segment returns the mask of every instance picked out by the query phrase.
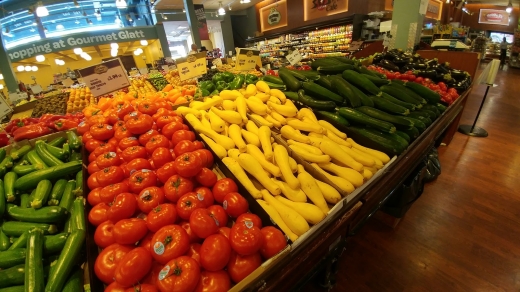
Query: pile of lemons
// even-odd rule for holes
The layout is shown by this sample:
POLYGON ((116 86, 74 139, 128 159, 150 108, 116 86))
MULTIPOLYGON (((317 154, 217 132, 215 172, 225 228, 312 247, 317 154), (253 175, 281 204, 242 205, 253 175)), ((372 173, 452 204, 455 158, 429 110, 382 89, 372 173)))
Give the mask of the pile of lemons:
POLYGON ((96 104, 96 98, 92 94, 88 87, 84 87, 80 88, 71 88, 69 98, 67 104, 67 113, 73 113, 82 111, 83 109, 91 104, 96 104))

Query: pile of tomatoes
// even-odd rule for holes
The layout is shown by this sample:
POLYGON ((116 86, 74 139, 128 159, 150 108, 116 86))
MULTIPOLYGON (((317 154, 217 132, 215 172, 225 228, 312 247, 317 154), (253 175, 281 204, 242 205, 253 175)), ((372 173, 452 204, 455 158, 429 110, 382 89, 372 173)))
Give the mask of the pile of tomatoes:
POLYGON ((92 208, 88 216, 89 222, 95 226, 94 241, 102 249, 95 262, 94 271, 99 280, 106 284, 106 291, 226 291, 260 266, 263 261, 272 257, 287 246, 286 238, 279 229, 271 226, 263 227, 262 220, 255 214, 248 213, 248 201, 238 193, 238 187, 231 178, 219 178, 211 169, 214 162, 212 153, 199 141, 195 141, 195 135, 173 111, 147 103, 137 106, 123 105, 119 111, 116 119, 94 115, 77 127, 86 148, 89 152, 88 179, 87 183, 90 190, 87 199, 92 208))

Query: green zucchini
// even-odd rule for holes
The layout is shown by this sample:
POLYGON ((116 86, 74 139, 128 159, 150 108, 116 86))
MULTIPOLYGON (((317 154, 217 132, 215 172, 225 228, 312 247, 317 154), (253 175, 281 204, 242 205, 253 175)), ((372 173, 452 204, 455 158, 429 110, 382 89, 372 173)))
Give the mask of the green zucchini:
POLYGON ((26 248, 27 240, 27 239, 29 236, 29 230, 23 232, 13 243, 9 249, 9 250, 13 250, 17 249, 26 248))
POLYGON ((318 99, 323 100, 329 100, 340 104, 344 101, 343 97, 329 90, 324 87, 317 84, 313 82, 303 82, 302 86, 305 91, 305 94, 318 99))
POLYGON ((18 237, 23 234, 23 232, 36 228, 40 229, 46 234, 56 234, 58 230, 57 229, 56 225, 54 225, 43 223, 31 223, 27 222, 7 221, 2 225, 2 229, 4 233, 8 236, 18 237))
POLYGON ((294 101, 298 101, 299 100, 298 93, 296 92, 288 91, 284 91, 285 96, 289 99, 294 101))
POLYGON ((424 123, 426 127, 430 125, 431 125, 432 121, 429 116, 429 115, 422 112, 416 112, 418 111, 414 112, 413 112, 408 115, 408 117, 413 118, 419 120, 424 123))
POLYGON ((16 197, 15 198, 16 193, 14 187, 16 180, 18 179, 18 175, 14 172, 9 172, 5 174, 4 179, 4 187, 5 195, 7 202, 12 202, 14 201, 16 197))
POLYGON ((342 64, 344 62, 341 62, 332 58, 320 58, 322 59, 318 59, 312 62, 310 65, 313 70, 317 70, 319 66, 330 66, 342 64))
POLYGON ((0 219, 3 218, 4 213, 5 215, 6 207, 6 201, 7 203, 4 186, 4 182, 0 179, 0 219))
POLYGON ((354 59, 350 59, 346 57, 338 56, 336 57, 329 57, 340 62, 347 64, 354 65, 358 65, 359 63, 359 61, 354 59))
POLYGON ((64 232, 58 234, 52 235, 48 235, 44 236, 44 247, 43 247, 45 255, 49 255, 56 254, 61 252, 64 246, 69 235, 69 233, 64 232))
POLYGON ((66 209, 70 212, 71 211, 75 196, 74 197, 73 190, 75 189, 76 183, 73 179, 67 182, 67 183, 64 190, 63 195, 60 201, 59 206, 66 209))
POLYGON ((352 70, 346 70, 342 73, 342 77, 347 81, 357 87, 374 95, 380 95, 381 90, 373 83, 368 79, 364 76, 352 70))
POLYGON ((368 97, 365 93, 355 86, 346 81, 345 82, 358 97, 360 100, 362 105, 367 106, 374 107, 374 104, 371 98, 368 97))
POLYGON ((282 70, 283 71, 295 72, 301 75, 303 75, 309 80, 315 80, 319 79, 321 75, 316 71, 310 70, 304 70, 288 69, 284 67, 282 70))
POLYGON ((53 267, 51 272, 50 272, 45 291, 62 291, 64 285, 67 279, 71 273, 75 260, 81 251, 83 244, 85 240, 85 230, 74 230, 68 238, 62 251, 56 263, 53 267))
POLYGON ((0 161, 3 161, 6 156, 6 149, 4 148, 0 148, 0 161))
POLYGON ((282 79, 276 76, 268 75, 265 76, 261 79, 266 82, 282 85, 284 85, 284 83, 282 79))
POLYGON ((437 106, 429 104, 425 104, 422 109, 423 110, 427 110, 435 113, 437 118, 441 113, 437 107, 437 106))
POLYGON ((279 75, 281 79, 282 79, 288 90, 297 92, 301 87, 301 82, 289 72, 283 71, 279 71, 279 75))
POLYGON ((417 106, 421 104, 422 103, 418 101, 414 98, 405 93, 394 86, 385 85, 381 87, 381 91, 386 93, 392 96, 397 99, 401 100, 401 101, 413 104, 417 106))
POLYGON ((23 208, 10 204, 9 203, 8 209, 8 213, 10 217, 19 221, 25 222, 42 223, 58 223, 63 221, 68 213, 67 209, 57 206, 48 206, 42 207, 38 209, 30 208, 23 208))
POLYGON ((431 121, 435 121, 437 116, 434 112, 427 110, 422 109, 418 111, 415 111, 423 115, 424 116, 428 117, 431 121))
POLYGON ((398 131, 395 132, 395 134, 406 140, 409 144, 411 140, 411 139, 409 135, 404 132, 398 130, 398 131))
POLYGON ((367 78, 368 79, 377 86, 380 86, 387 85, 391 82, 389 80, 380 78, 375 76, 362 73, 361 75, 367 78))
MULTIPOLYGON (((22 263, 5 269, 6 270, 0 270, 0 288, 6 288, 19 285, 23 285, 24 284, 25 276, 25 264, 23 261, 22 263)), ((24 253, 25 255, 25 251, 24 249, 24 253)))
POLYGON ((425 123, 418 119, 413 118, 409 117, 403 117, 413 122, 414 123, 414 127, 418 129, 420 133, 424 132, 425 131, 427 127, 425 123))
POLYGON ((27 244, 26 258, 25 263, 25 281, 24 283, 26 292, 44 292, 44 282, 43 259, 43 235, 41 230, 35 229, 30 232, 27 244))
POLYGON ((69 157, 70 153, 70 148, 68 144, 69 143, 65 143, 62 148, 55 147, 48 144, 44 144, 48 152, 56 158, 62 161, 66 160, 69 157))
POLYGON ((331 82, 330 77, 321 75, 321 76, 314 82, 321 86, 329 90, 333 90, 331 82))
POLYGON ((59 179, 59 180, 55 182, 50 194, 48 204, 50 206, 57 206, 59 203, 64 192, 66 184, 67 184, 67 180, 63 179, 59 179))
POLYGON ((10 156, 6 156, 2 161, 0 164, 0 177, 3 177, 10 168, 13 167, 13 160, 10 156))
POLYGON ((360 98, 358 97, 344 79, 338 76, 333 76, 332 75, 331 80, 332 85, 336 92, 337 92, 343 97, 345 101, 348 101, 348 105, 353 108, 356 108, 362 105, 360 98))
POLYGON ((42 140, 40 140, 36 142, 35 148, 37 153, 39 157, 41 157, 45 164, 51 167, 54 166, 62 165, 63 163, 62 161, 55 157, 46 149, 45 144, 42 140))
POLYGON ((86 231, 86 227, 85 212, 84 207, 83 198, 77 198, 73 203, 73 208, 71 214, 72 219, 73 217, 73 223, 72 230, 82 230, 86 231))
POLYGON ((25 286, 21 285, 19 286, 13 286, 5 288, 0 288, 0 292, 24 292, 25 290, 25 286))
POLYGON ((362 74, 367 75, 381 79, 386 80, 387 80, 387 78, 385 74, 379 73, 375 71, 370 70, 364 66, 359 66, 357 71, 362 74))
POLYGON ((28 161, 33 165, 40 165, 42 169, 45 169, 49 167, 45 164, 45 163, 38 155, 35 149, 34 149, 30 151, 27 156, 28 161))
POLYGON ((35 196, 31 202, 31 207, 37 209, 41 208, 48 201, 52 188, 52 183, 48 180, 44 179, 39 182, 36 188, 35 196))
POLYGON ((19 249, 14 249, 0 252, 0 269, 7 269, 17 265, 22 264, 25 262, 26 254, 26 249, 24 248, 17 248, 19 249))
POLYGON ((339 114, 351 123, 353 123, 361 125, 368 126, 385 131, 389 133, 392 133, 396 131, 396 129, 394 125, 390 123, 377 119, 373 118, 354 109, 345 107, 341 107, 338 111, 339 114))
POLYGON ((14 160, 16 160, 22 157, 28 153, 32 148, 30 145, 24 145, 18 149, 10 152, 10 157, 14 160))
POLYGON ((11 245, 10 239, 9 239, 7 235, 0 230, 0 251, 5 251, 9 249, 11 245))
POLYGON ((64 164, 36 171, 19 178, 16 181, 14 187, 19 190, 28 190, 36 187, 39 181, 44 180, 52 180, 61 178, 71 173, 77 173, 82 167, 82 161, 74 161, 72 162, 64 163, 64 164))
POLYGON ((336 124, 344 126, 348 126, 350 125, 348 121, 340 115, 338 113, 334 113, 323 111, 319 111, 317 112, 321 115, 321 119, 325 120, 334 124, 336 124))
POLYGON ((70 155, 68 160, 69 162, 74 161, 81 161, 82 159, 82 154, 80 152, 72 151, 70 155))
POLYGON ((378 109, 365 106, 363 106, 356 109, 357 110, 362 113, 374 118, 391 123, 397 127, 400 128, 409 128, 413 127, 414 123, 410 121, 402 118, 402 117, 389 114, 378 109))
POLYGON ((419 130, 415 127, 411 127, 413 128, 406 130, 408 129, 401 129, 400 131, 407 134, 410 138, 412 141, 416 139, 420 135, 419 130))
POLYGON ((62 292, 74 292, 83 291, 83 274, 81 269, 80 268, 76 268, 74 272, 70 276, 65 283, 62 292))
POLYGON ((266 82, 266 83, 269 87, 271 89, 278 89, 283 91, 287 89, 287 87, 286 86, 282 84, 282 85, 274 83, 266 82))
POLYGON ((376 108, 385 112, 392 114, 407 115, 410 113, 409 109, 408 109, 404 107, 393 103, 383 98, 376 96, 370 96, 374 103, 375 107, 376 108))
POLYGON ((383 91, 380 97, 394 104, 396 104, 406 108, 410 110, 411 111, 415 110, 417 108, 416 105, 410 103, 404 102, 384 92, 383 91))
POLYGON ((422 104, 426 104, 427 102, 426 100, 409 88, 405 86, 405 83, 394 82, 398 79, 394 79, 390 85, 392 87, 394 87, 408 95, 416 100, 422 104))
POLYGON ((439 94, 420 84, 413 82, 406 82, 405 86, 411 89, 412 90, 427 101, 427 103, 434 105, 438 104, 440 101, 440 96, 439 94))
POLYGON ((82 146, 82 143, 80 139, 76 134, 74 131, 67 131, 66 133, 68 141, 68 143, 71 149, 76 150, 80 150, 82 146))
POLYGON ((20 195, 20 208, 28 208, 30 207, 31 199, 30 194, 25 193, 20 195))
POLYGON ((329 101, 317 100, 305 94, 304 90, 299 90, 298 93, 299 101, 305 105, 313 109, 313 110, 334 111, 336 105, 333 101, 329 101))
POLYGON ((41 166, 39 165, 16 165, 18 166, 14 166, 12 170, 19 176, 23 176, 32 172, 39 170, 41 170, 41 166))
POLYGON ((30 165, 30 163, 27 158, 27 154, 25 154, 21 159, 17 160, 14 164, 14 166, 25 165, 30 165))
POLYGON ((367 128, 350 126, 349 129, 352 138, 362 143, 368 147, 384 152, 390 156, 395 155, 402 153, 406 149, 403 149, 402 145, 394 140, 380 134, 380 132, 375 131, 371 131, 367 128))
POLYGON ((440 113, 442 113, 446 111, 447 107, 439 103, 438 102, 435 106, 437 107, 440 113))
POLYGON ((354 65, 344 64, 339 64, 337 65, 321 66, 317 68, 317 71, 322 74, 326 75, 330 75, 341 74, 343 71, 348 70, 354 70, 354 65))
POLYGON ((290 74, 296 78, 301 81, 306 81, 308 80, 306 76, 303 73, 302 75, 300 70, 293 70, 291 71, 283 67, 279 69, 279 73, 281 72, 285 72, 290 74))
POLYGON ((369 128, 370 129, 366 129, 370 132, 376 133, 381 136, 394 141, 394 142, 398 144, 403 151, 409 146, 409 144, 405 139, 398 135, 394 133, 388 133, 382 132, 378 130, 369 128))
POLYGON ((58 137, 49 142, 46 144, 56 147, 62 147, 62 145, 66 142, 66 138, 64 137, 58 137))

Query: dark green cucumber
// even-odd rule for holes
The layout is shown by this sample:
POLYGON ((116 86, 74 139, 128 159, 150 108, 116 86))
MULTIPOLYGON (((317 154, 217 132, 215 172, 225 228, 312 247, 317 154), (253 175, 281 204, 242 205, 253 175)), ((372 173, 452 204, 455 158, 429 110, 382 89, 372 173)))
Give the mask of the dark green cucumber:
POLYGON ((36 143, 35 148, 38 155, 45 163, 47 165, 50 167, 55 166, 62 165, 63 163, 61 160, 55 157, 46 149, 45 144, 42 140, 38 140, 36 143))
POLYGON ((333 90, 331 82, 330 77, 321 75, 315 82, 316 83, 321 86, 329 90, 333 90))
POLYGON ((416 127, 412 127, 412 128, 407 130, 405 129, 399 130, 401 131, 409 136, 412 141, 416 139, 420 135, 419 131, 416 127))
POLYGON ((74 161, 72 162, 64 163, 64 164, 36 171, 28 174, 24 176, 17 179, 14 186, 18 190, 27 190, 32 189, 36 187, 39 181, 44 180, 52 180, 61 178, 66 176, 71 173, 77 173, 82 167, 82 161, 74 161))
POLYGON ((308 80, 306 76, 305 75, 300 73, 300 70, 295 70, 291 71, 283 67, 279 69, 279 73, 281 72, 285 72, 290 74, 296 78, 301 81, 306 81, 308 80))
POLYGON ((28 208, 30 207, 31 199, 30 194, 25 193, 20 195, 20 208, 28 208))
POLYGON ((324 111, 318 111, 318 112, 321 116, 320 118, 326 121, 331 123, 340 125, 344 126, 348 126, 350 125, 348 121, 340 115, 337 113, 328 112, 324 111))
POLYGON ((391 114, 407 115, 410 113, 409 109, 408 109, 404 107, 393 103, 381 97, 375 96, 370 96, 368 97, 372 99, 374 103, 375 108, 391 114))
POLYGON ((64 285, 67 279, 71 273, 73 269, 72 268, 75 262, 75 260, 81 251, 83 244, 85 240, 85 230, 74 230, 68 238, 58 260, 50 272, 45 291, 62 291, 64 285))
POLYGON ((28 153, 32 148, 30 145, 24 145, 18 149, 10 152, 10 157, 14 160, 16 160, 22 157, 28 153))
POLYGON ((394 125, 390 123, 377 119, 373 118, 358 111, 351 108, 343 107, 338 109, 338 113, 348 121, 351 123, 353 123, 361 125, 368 126, 390 133, 397 131, 394 125))
POLYGON ((66 160, 69 157, 70 153, 70 148, 68 144, 69 143, 65 143, 62 148, 55 147, 48 144, 45 144, 45 148, 46 148, 48 152, 56 158, 62 161, 66 160))
POLYGON ((0 252, 8 250, 10 248, 11 244, 9 237, 2 232, 0 228, 0 252))
POLYGON ((424 115, 425 116, 429 117, 429 119, 433 121, 436 120, 437 115, 433 112, 428 110, 421 109, 421 110, 415 112, 417 112, 424 115))
POLYGON ((58 234, 52 235, 48 235, 44 236, 44 254, 47 255, 57 254, 61 252, 64 246, 69 235, 69 233, 67 233, 63 232, 58 234))
POLYGON ((427 102, 426 100, 409 88, 405 86, 405 83, 394 82, 397 80, 395 78, 390 85, 391 86, 396 88, 405 93, 416 100, 422 104, 426 104, 427 102))
POLYGON ((8 213, 10 217, 19 221, 25 222, 42 223, 58 223, 63 221, 66 217, 68 213, 67 209, 57 206, 48 206, 42 207, 38 209, 30 208, 23 208, 10 204, 9 203, 8 209, 8 213))
POLYGON ((298 93, 296 92, 288 91, 284 91, 285 96, 289 99, 290 99, 294 101, 298 101, 299 100, 298 93))
POLYGON ((19 249, 14 249, 0 252, 0 269, 7 269, 17 265, 22 264, 25 262, 26 254, 26 249, 24 248, 17 248, 19 249))
POLYGON ((59 180, 55 182, 49 197, 48 204, 50 206, 57 206, 59 203, 64 192, 66 184, 67 184, 67 180, 63 179, 59 179, 59 180))
POLYGON ((67 182, 67 183, 64 190, 63 195, 60 201, 59 206, 64 208, 68 210, 69 212, 72 210, 72 206, 75 198, 73 191, 75 189, 76 183, 73 179, 67 182))
POLYGON ((348 70, 355 70, 354 65, 346 64, 337 64, 339 65, 322 66, 318 67, 317 70, 318 72, 322 74, 329 75, 341 74, 343 71, 348 70))
POLYGON ((381 87, 381 91, 386 93, 392 96, 397 99, 401 100, 401 101, 413 104, 417 106, 421 104, 422 103, 418 101, 414 98, 405 93, 394 86, 385 85, 381 87))
POLYGON ((35 196, 31 202, 31 207, 37 209, 41 208, 43 205, 47 203, 52 189, 52 183, 48 180, 41 180, 38 184, 36 188, 35 196))
POLYGON ((401 101, 402 100, 397 99, 390 95, 384 92, 383 91, 380 97, 388 101, 406 108, 410 110, 411 111, 415 110, 417 107, 413 104, 401 101))
POLYGON ((345 101, 347 101, 348 106, 353 107, 351 108, 356 108, 362 105, 360 98, 358 97, 344 79, 338 76, 332 76, 330 77, 332 85, 335 91, 341 95, 345 101))
POLYGON ((317 84, 313 82, 303 82, 302 86, 305 91, 305 94, 320 100, 331 101, 341 104, 343 101, 343 97, 329 90, 324 87, 317 84))
POLYGON ((399 145, 400 145, 400 148, 404 151, 409 145, 409 144, 405 139, 398 135, 394 133, 388 133, 382 132, 376 129, 373 129, 369 128, 367 130, 377 134, 388 139, 392 140, 399 145))
POLYGON ((281 79, 282 79, 288 90, 297 92, 301 87, 301 82, 289 72, 283 71, 279 71, 279 75, 281 79))
POLYGON ((283 68, 282 71, 296 72, 297 73, 301 75, 303 75, 309 80, 317 80, 321 76, 317 71, 309 70, 300 70, 283 68))
POLYGON ((70 276, 65 283, 63 287, 62 292, 72 292, 83 291, 83 274, 81 269, 80 268, 76 268, 74 272, 70 276))
POLYGON ((356 109, 362 113, 374 118, 391 123, 397 127, 400 128, 409 128, 413 127, 414 124, 410 121, 402 118, 402 117, 389 114, 385 112, 371 107, 363 106, 356 109))
POLYGON ((340 62, 347 64, 354 65, 358 65, 359 63, 359 61, 354 59, 350 59, 346 57, 338 56, 336 57, 329 57, 340 62))
POLYGON ((440 113, 442 113, 446 111, 447 107, 439 103, 438 102, 435 106, 437 107, 440 113))
POLYGON ((74 131, 67 131, 66 133, 68 141, 68 143, 71 149, 76 150, 80 150, 82 146, 82 143, 80 139, 76 134, 74 131))
POLYGON ((322 59, 318 59, 312 62, 310 65, 313 70, 317 70, 319 66, 330 66, 342 64, 344 63, 332 58, 320 58, 322 59))
POLYGON ((27 240, 27 239, 29 235, 29 230, 23 232, 13 243, 9 249, 9 250, 13 250, 17 249, 26 248, 27 240))
POLYGON ((72 227, 72 230, 82 230, 86 231, 86 226, 85 213, 83 201, 83 198, 77 198, 73 203, 73 208, 71 214, 73 224, 74 223, 72 227))
POLYGON ((368 97, 365 93, 355 86, 346 81, 345 80, 345 84, 349 86, 353 92, 357 95, 360 100, 362 105, 367 106, 374 107, 374 104, 371 98, 368 97))
POLYGON ((17 160, 14 164, 14 166, 26 165, 30 165, 30 163, 27 158, 27 154, 25 154, 21 159, 17 160))
POLYGON ((423 112, 422 112, 414 111, 416 112, 412 112, 407 116, 409 117, 417 119, 421 121, 427 126, 429 126, 432 122, 432 121, 429 116, 429 115, 423 112))
POLYGON ((5 193, 4 184, 3 180, 0 179, 0 218, 3 218, 4 213, 5 215, 6 207, 6 203, 7 201, 5 193))
POLYGON ((40 229, 46 234, 56 234, 58 230, 56 226, 54 225, 43 223, 33 223, 25 222, 9 221, 3 223, 2 228, 3 232, 8 236, 18 237, 23 234, 23 232, 36 228, 40 229))
POLYGON ((336 104, 332 101, 328 101, 318 100, 306 95, 304 90, 299 90, 298 93, 299 101, 303 104, 313 109, 313 110, 334 111, 336 104))
POLYGON ((418 129, 420 133, 424 132, 425 131, 427 127, 425 123, 418 119, 413 118, 409 117, 403 117, 413 122, 414 123, 414 127, 418 129))
POLYGON ((72 151, 68 160, 69 162, 74 161, 81 161, 82 159, 82 154, 80 152, 72 151))
POLYGON ((5 148, 0 148, 0 161, 3 161, 6 156, 6 152, 5 148))
POLYGON ((372 75, 365 74, 363 73, 362 75, 371 81, 377 86, 380 86, 387 85, 391 82, 389 80, 376 77, 372 75))
POLYGON ((440 101, 440 96, 439 94, 420 84, 413 82, 407 82, 405 85, 427 101, 427 103, 434 105, 438 104, 440 101))
POLYGON ((424 104, 422 110, 427 110, 435 113, 437 118, 441 113, 437 107, 437 106, 429 104, 425 104, 425 106, 424 104))
POLYGON ((360 89, 370 93, 371 94, 375 95, 379 95, 381 91, 378 87, 367 78, 364 76, 352 70, 346 70, 342 73, 342 77, 347 81, 360 89))
POLYGON ((26 258, 25 263, 25 283, 24 283, 26 292, 44 292, 44 282, 43 259, 43 234, 41 230, 35 229, 30 232, 27 244, 26 258))
POLYGON ((66 142, 66 138, 64 137, 58 137, 49 142, 46 144, 56 147, 62 147, 62 145, 66 142))
POLYGON ((287 88, 285 85, 283 85, 274 83, 266 82, 266 83, 269 87, 271 89, 278 89, 283 91, 288 89, 287 88))
POLYGON ((27 156, 28 161, 33 165, 40 165, 42 169, 45 169, 49 167, 45 164, 45 163, 38 155, 35 149, 34 149, 30 151, 27 156))
POLYGON ((14 201, 16 197, 16 193, 14 187, 15 183, 18 178, 18 175, 14 172, 9 172, 5 174, 4 179, 4 188, 6 200, 8 202, 12 202, 14 201))
POLYGON ((398 130, 398 131, 395 132, 395 134, 401 137, 407 141, 409 144, 411 140, 411 139, 409 135, 404 132, 398 130))
POLYGON ((266 75, 261 79, 267 82, 282 85, 284 85, 284 83, 282 79, 278 77, 270 75, 266 75))
POLYGON ((402 145, 394 140, 380 134, 382 133, 376 131, 372 131, 367 128, 350 126, 349 129, 351 136, 356 141, 358 141, 364 145, 367 145, 367 147, 381 151, 391 156, 393 155, 397 155, 403 152, 406 149, 403 149, 402 145))
POLYGON ((387 79, 386 75, 368 69, 364 66, 359 66, 357 71, 362 74, 372 76, 380 79, 387 80, 387 79))
POLYGON ((23 285, 19 285, 21 286, 13 286, 4 288, 0 288, 0 292, 25 292, 25 286, 23 285))
POLYGON ((41 170, 41 166, 39 165, 16 165, 18 166, 14 166, 12 170, 20 177, 35 171, 40 170, 41 170))
MULTIPOLYGON (((25 276, 25 264, 23 261, 23 263, 13 266, 4 270, 0 270, 0 288, 6 288, 19 285, 23 285, 24 284, 25 276)), ((25 291, 25 287, 24 290, 22 291, 25 291)), ((24 252, 25 254, 25 249, 24 252)))

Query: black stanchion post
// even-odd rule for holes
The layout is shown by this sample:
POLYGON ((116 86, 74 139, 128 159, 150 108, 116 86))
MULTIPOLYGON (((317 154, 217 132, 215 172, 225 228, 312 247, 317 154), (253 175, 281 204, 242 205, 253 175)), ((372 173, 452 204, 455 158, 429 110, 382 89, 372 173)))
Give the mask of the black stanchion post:
POLYGON ((493 85, 487 84, 487 87, 482 101, 474 121, 473 125, 461 125, 458 127, 458 131, 463 134, 470 136, 479 137, 486 137, 488 136, 488 132, 484 129, 479 127, 476 127, 476 124, 484 104, 490 87, 495 86, 493 85))

